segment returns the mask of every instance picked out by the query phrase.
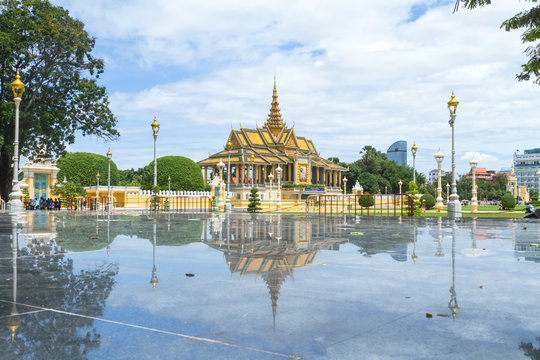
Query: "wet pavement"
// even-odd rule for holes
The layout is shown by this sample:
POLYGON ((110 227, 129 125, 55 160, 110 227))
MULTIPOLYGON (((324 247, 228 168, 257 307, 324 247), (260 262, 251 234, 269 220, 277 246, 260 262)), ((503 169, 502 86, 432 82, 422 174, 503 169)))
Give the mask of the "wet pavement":
POLYGON ((0 213, 0 359, 277 359, 284 358, 327 359, 538 359, 540 348, 540 221, 493 219, 467 219, 454 223, 444 218, 409 218, 381 217, 221 214, 110 215, 35 211, 16 219, 0 213))

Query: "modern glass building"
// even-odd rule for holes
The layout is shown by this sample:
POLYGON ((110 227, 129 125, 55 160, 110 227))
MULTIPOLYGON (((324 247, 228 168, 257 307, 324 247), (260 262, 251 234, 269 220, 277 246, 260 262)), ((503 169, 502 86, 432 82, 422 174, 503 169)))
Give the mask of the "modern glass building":
POLYGON ((397 141, 391 145, 388 149, 386 154, 388 159, 394 161, 399 165, 407 166, 407 142, 402 140, 401 141, 397 141))
POLYGON ((517 186, 525 186, 530 189, 538 190, 538 177, 536 174, 540 168, 540 148, 533 148, 535 149, 524 150, 523 154, 520 154, 519 150, 515 151, 513 158, 515 171, 517 179, 517 186))

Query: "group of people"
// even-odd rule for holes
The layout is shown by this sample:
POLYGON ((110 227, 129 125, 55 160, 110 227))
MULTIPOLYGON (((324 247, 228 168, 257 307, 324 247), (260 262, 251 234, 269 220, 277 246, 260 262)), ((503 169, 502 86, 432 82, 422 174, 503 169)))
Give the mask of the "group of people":
POLYGON ((32 199, 29 203, 27 207, 27 210, 60 210, 62 203, 63 202, 59 199, 54 199, 48 198, 46 199, 43 197, 39 199, 32 199))

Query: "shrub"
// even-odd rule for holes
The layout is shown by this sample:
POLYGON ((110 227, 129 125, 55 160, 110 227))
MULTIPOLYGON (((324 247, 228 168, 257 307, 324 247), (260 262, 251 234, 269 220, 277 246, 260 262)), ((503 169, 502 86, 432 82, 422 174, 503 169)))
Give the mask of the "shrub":
POLYGON ((408 191, 405 192, 410 195, 411 195, 412 200, 413 214, 415 216, 420 216, 422 212, 420 200, 420 196, 417 196, 418 190, 418 186, 412 181, 410 181, 408 185, 408 191))
POLYGON ((374 205, 375 203, 374 196, 370 194, 365 194, 362 196, 360 196, 358 201, 360 206, 365 207, 370 207, 374 205))
POLYGON ((253 213, 260 211, 261 209, 260 204, 261 206, 261 202, 260 202, 257 188, 253 187, 250 191, 249 202, 247 209, 248 212, 253 213))
MULTIPOLYGON (((56 165, 60 169, 57 175, 58 180, 61 184, 65 176, 68 182, 72 182, 81 186, 94 186, 97 184, 96 177, 97 173, 100 172, 100 185, 107 185, 108 169, 108 160, 106 156, 91 153, 78 152, 65 155, 58 160, 56 165)), ((119 177, 117 167, 111 159, 110 173, 111 177, 111 185, 117 185, 119 177)))
POLYGON ((512 194, 508 193, 505 193, 501 198, 501 202, 503 209, 507 210, 511 210, 515 208, 516 204, 516 201, 512 194))
POLYGON ((421 200, 422 203, 425 199, 425 205, 426 209, 430 209, 434 207, 435 205, 435 199, 431 194, 425 193, 427 194, 422 195, 421 200))
MULTIPOLYGON (((168 178, 170 175, 171 181, 171 190, 184 191, 200 191, 204 190, 204 181, 201 170, 197 164, 190 159, 180 156, 165 156, 157 159, 157 183, 160 189, 168 189, 168 178)), ((145 167, 144 172, 143 184, 153 183, 154 169, 154 163, 153 161, 145 167)))

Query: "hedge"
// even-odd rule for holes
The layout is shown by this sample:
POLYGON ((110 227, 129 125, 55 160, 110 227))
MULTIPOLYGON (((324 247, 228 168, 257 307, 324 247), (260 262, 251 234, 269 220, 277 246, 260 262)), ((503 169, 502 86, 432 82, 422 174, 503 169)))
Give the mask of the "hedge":
MULTIPOLYGON (((62 157, 57 161, 56 166, 60 169, 57 176, 59 182, 63 182, 65 176, 67 181, 75 183, 81 186, 95 186, 97 182, 96 179, 96 174, 100 172, 100 185, 107 185, 108 175, 108 160, 106 156, 92 153, 78 152, 68 154, 62 157)), ((111 174, 111 185, 118 185, 119 175, 117 167, 111 159, 111 164, 110 168, 111 174)))
POLYGON ((513 195, 509 193, 506 193, 502 196, 501 201, 501 202, 503 209, 508 210, 514 209, 516 205, 516 201, 513 195))
POLYGON ((431 194, 427 193, 423 195, 422 194, 421 201, 422 203, 425 199, 425 208, 428 210, 434 207, 435 205, 435 199, 431 194))
MULTIPOLYGON (((170 175, 171 181, 171 190, 182 191, 200 191, 204 190, 204 179, 200 168, 193 160, 180 156, 165 156, 157 159, 157 184, 160 189, 168 189, 168 178, 170 175)), ((153 161, 145 167, 143 182, 145 185, 149 184, 153 184, 154 170, 154 163, 153 161)))
POLYGON ((365 207, 370 207, 374 205, 375 203, 374 196, 370 194, 365 194, 361 196, 360 195, 358 201, 360 206, 365 207))

